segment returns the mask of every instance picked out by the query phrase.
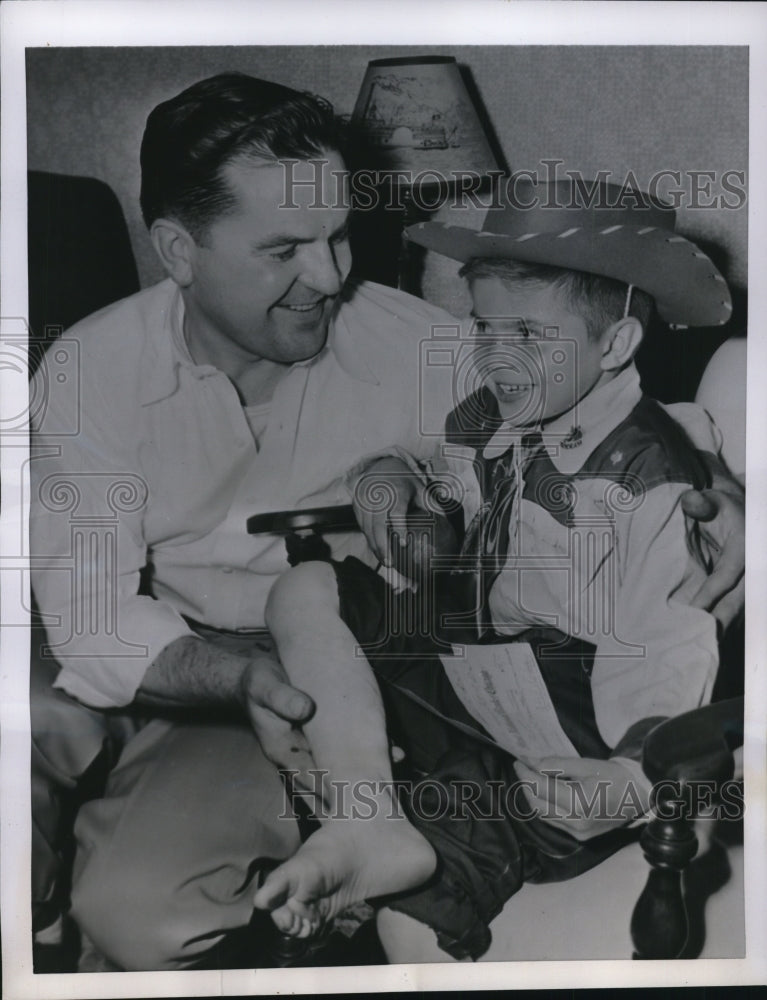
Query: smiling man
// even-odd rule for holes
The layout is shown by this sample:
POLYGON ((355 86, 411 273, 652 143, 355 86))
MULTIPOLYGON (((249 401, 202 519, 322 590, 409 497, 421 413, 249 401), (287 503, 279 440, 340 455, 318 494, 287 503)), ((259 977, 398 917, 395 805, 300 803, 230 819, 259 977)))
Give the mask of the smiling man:
MULTIPOLYGON (((343 475, 359 459, 395 443, 426 453, 418 433, 417 344, 451 317, 419 300, 376 285, 349 282, 348 209, 338 191, 345 173, 335 117, 324 101, 244 75, 227 74, 200 82, 151 111, 142 144, 142 211, 168 279, 81 322, 66 335, 80 344, 79 434, 60 437, 73 390, 54 384, 37 435, 31 544, 46 559, 33 583, 56 659, 33 663, 36 924, 50 920, 58 867, 59 803, 108 743, 127 746, 101 797, 79 811, 72 912, 81 930, 112 963, 133 970, 192 966, 232 930, 249 924, 261 858, 283 859, 299 846, 296 825, 284 818, 284 791, 272 761, 292 767, 311 764, 301 733, 290 726, 312 712, 311 700, 285 683, 263 621, 270 585, 288 566, 282 538, 247 534, 246 517, 258 512, 350 502, 343 475), (90 547, 70 574, 53 567, 69 565, 73 517, 94 521, 112 518, 114 550, 90 547), (76 513, 55 501, 70 487, 78 493, 76 513)), ((333 535, 333 553, 372 559, 361 535, 333 535)))

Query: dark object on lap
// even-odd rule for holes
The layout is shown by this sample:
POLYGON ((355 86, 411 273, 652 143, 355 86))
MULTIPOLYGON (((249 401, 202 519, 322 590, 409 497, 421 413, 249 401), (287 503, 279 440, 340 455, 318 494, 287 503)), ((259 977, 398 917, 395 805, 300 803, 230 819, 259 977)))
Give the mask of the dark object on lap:
POLYGON ((310 509, 270 512, 251 516, 246 523, 248 534, 270 533, 284 536, 289 566, 309 561, 331 561, 331 550, 323 537, 324 533, 338 531, 356 531, 358 527, 351 504, 310 509))

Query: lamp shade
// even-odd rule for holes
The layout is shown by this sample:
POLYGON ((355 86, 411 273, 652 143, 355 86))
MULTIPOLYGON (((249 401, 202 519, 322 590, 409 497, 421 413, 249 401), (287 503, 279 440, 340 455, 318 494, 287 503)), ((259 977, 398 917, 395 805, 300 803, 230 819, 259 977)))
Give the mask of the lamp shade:
POLYGON ((458 172, 472 172, 481 176, 499 168, 454 57, 425 56, 374 60, 369 62, 352 117, 352 124, 363 137, 367 147, 376 153, 382 169, 408 172, 409 176, 401 179, 401 183, 418 185, 450 182, 458 172))

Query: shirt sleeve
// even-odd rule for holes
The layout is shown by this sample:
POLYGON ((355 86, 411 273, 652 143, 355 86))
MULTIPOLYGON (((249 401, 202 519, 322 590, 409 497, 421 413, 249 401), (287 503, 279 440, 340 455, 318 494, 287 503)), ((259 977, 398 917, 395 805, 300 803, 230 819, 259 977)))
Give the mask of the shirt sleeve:
POLYGON ((133 700, 147 668, 167 644, 191 632, 183 618, 167 604, 139 594, 140 577, 148 558, 143 533, 143 517, 149 490, 138 463, 138 427, 125 424, 118 415, 119 407, 97 386, 77 386, 77 398, 44 382, 40 371, 33 391, 46 401, 39 418, 33 421, 32 461, 30 467, 30 540, 32 587, 48 635, 49 653, 61 666, 55 685, 88 706, 101 709, 127 705, 133 700), (72 422, 73 405, 77 413, 77 423, 72 422))
POLYGON ((696 449, 718 455, 721 450, 723 440, 721 432, 708 412, 699 405, 691 403, 675 403, 662 406, 667 413, 681 426, 696 449))
POLYGON ((614 546, 609 562, 599 574, 605 611, 592 672, 592 689, 596 720, 604 741, 622 757, 638 757, 631 750, 631 733, 641 732, 663 720, 709 702, 718 666, 718 654, 715 619, 707 613, 688 604, 705 577, 705 571, 690 550, 695 541, 687 533, 680 499, 686 484, 663 483, 632 499, 633 509, 616 513, 614 546))
POLYGON ((348 472, 345 483, 352 494, 357 480, 377 458, 398 456, 420 477, 442 442, 447 414, 456 405, 453 363, 462 342, 462 324, 443 310, 415 296, 366 281, 357 290, 335 322, 335 340, 338 347, 353 342, 356 346, 357 363, 365 362, 391 384, 393 390, 392 405, 398 408, 397 436, 384 447, 374 450, 348 472), (364 325, 376 327, 375 334, 362 339, 359 332, 364 325))

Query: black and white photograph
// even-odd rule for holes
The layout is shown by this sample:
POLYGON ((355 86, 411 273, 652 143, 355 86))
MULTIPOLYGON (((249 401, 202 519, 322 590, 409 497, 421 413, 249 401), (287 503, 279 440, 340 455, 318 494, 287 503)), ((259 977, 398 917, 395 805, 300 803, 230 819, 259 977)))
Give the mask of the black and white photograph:
POLYGON ((765 4, 613 3, 266 3, 10 2, 3 5, 1 441, 2 918, 4 997, 221 996, 404 989, 765 984, 765 825, 764 422, 759 280, 765 262, 764 193, 753 167, 764 153, 765 4))

